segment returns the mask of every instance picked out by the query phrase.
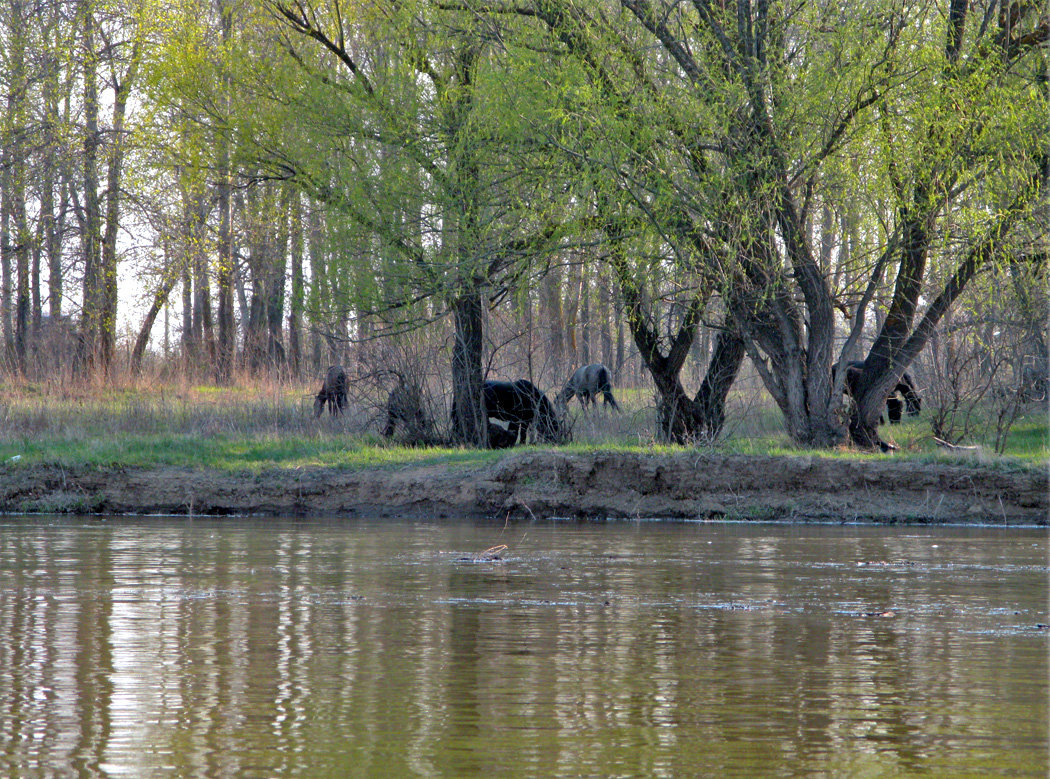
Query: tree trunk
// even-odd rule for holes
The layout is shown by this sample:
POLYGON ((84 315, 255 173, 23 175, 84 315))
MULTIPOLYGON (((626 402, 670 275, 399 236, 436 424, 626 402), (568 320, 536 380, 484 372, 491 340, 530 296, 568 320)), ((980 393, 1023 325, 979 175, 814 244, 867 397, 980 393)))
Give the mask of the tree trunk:
POLYGON ((98 367, 98 336, 104 311, 101 277, 101 215, 99 199, 98 160, 99 134, 98 118, 99 104, 97 86, 97 57, 94 44, 94 10, 91 0, 82 0, 83 23, 83 109, 85 130, 83 141, 83 202, 82 239, 84 266, 81 322, 77 363, 79 370, 89 372, 98 367))
POLYGON ((5 145, 5 152, 0 159, 2 170, 0 174, 0 327, 3 331, 3 362, 13 359, 15 351, 14 333, 12 312, 13 280, 12 262, 14 251, 12 231, 12 178, 11 167, 5 145))
POLYGON ((286 279, 286 268, 289 233, 289 213, 290 205, 285 196, 289 193, 285 190, 279 198, 278 229, 272 240, 273 244, 270 254, 270 262, 266 270, 266 355, 271 368, 283 370, 286 356, 283 341, 283 333, 286 279))
POLYGON ((721 435, 725 421, 725 402, 745 355, 744 339, 729 331, 720 331, 707 371, 695 398, 689 398, 670 362, 665 361, 654 370, 650 367, 658 393, 658 417, 662 435, 666 440, 680 444, 712 443, 721 435))
POLYGON ((710 442, 720 434, 724 424, 724 405, 730 387, 735 379, 744 356, 744 342, 740 337, 727 331, 720 336, 706 376, 696 396, 690 399, 682 386, 680 376, 683 365, 693 346, 704 301, 698 297, 691 299, 665 355, 661 349, 656 317, 648 316, 644 297, 624 264, 620 262, 613 267, 620 270, 621 291, 626 305, 627 322, 644 363, 653 379, 658 394, 657 406, 660 437, 677 445, 710 442))
POLYGON ((17 370, 24 375, 27 368, 26 358, 29 333, 31 308, 29 266, 29 232, 26 213, 25 188, 25 163, 19 160, 15 164, 13 173, 14 183, 14 190, 12 194, 12 218, 15 237, 14 253, 17 288, 15 310, 15 358, 17 370))
POLYGON ((561 270, 556 266, 551 268, 547 274, 540 283, 540 292, 541 320, 547 324, 547 335, 551 358, 555 365, 563 365, 564 359, 565 327, 561 288, 561 270))
POLYGON ((588 270, 585 263, 581 263, 580 289, 579 293, 580 301, 580 328, 581 338, 580 365, 591 364, 591 296, 588 270))
POLYGON ((217 206, 219 210, 218 259, 216 275, 218 318, 218 339, 215 378, 217 385, 228 385, 232 378, 236 347, 236 334, 234 314, 234 292, 233 288, 234 270, 233 242, 231 222, 231 204, 228 163, 220 163, 221 180, 218 187, 217 206))
POLYGON ((49 153, 49 161, 45 162, 45 171, 41 194, 42 242, 42 249, 46 258, 48 274, 48 313, 51 318, 57 320, 62 311, 62 294, 61 247, 58 222, 55 212, 54 192, 57 183, 53 175, 54 162, 49 153))
POLYGON ((216 350, 211 304, 211 294, 203 234, 205 205, 202 198, 194 202, 194 230, 192 234, 199 238, 192 241, 191 252, 194 294, 193 301, 193 325, 196 342, 200 348, 198 359, 205 357, 214 365, 216 350))
POLYGON ((599 299, 598 306, 599 334, 601 346, 601 362, 612 372, 616 369, 612 335, 609 323, 616 317, 613 308, 613 298, 606 274, 603 273, 599 280, 599 299))
POLYGON ((626 362, 627 358, 626 338, 624 326, 624 317, 618 315, 616 318, 616 335, 615 356, 613 370, 614 379, 618 382, 622 374, 622 369, 626 362))
MULTIPOLYGON (((59 69, 56 62, 48 68, 44 78, 44 111, 48 127, 44 132, 41 166, 40 246, 47 265, 47 283, 48 315, 55 322, 62 314, 63 291, 62 272, 62 250, 61 237, 63 232, 68 200, 65 181, 67 174, 58 172, 58 151, 60 147, 59 135, 56 128, 67 125, 68 117, 60 115, 59 69)), ((66 111, 74 100, 66 100, 66 111)))
POLYGON ((566 275, 566 282, 561 294, 565 296, 561 303, 564 316, 564 324, 569 341, 567 359, 575 365, 579 365, 579 341, 577 332, 579 323, 580 297, 582 290, 582 263, 574 262, 569 265, 566 275))
POLYGON ((144 352, 149 340, 151 331, 162 308, 167 304, 169 296, 180 278, 180 273, 172 267, 173 263, 167 251, 165 251, 165 272, 159 287, 154 293, 150 308, 147 313, 137 336, 130 360, 130 370, 133 375, 139 375, 144 352))
MULTIPOLYGON (((40 328, 42 319, 41 276, 41 269, 44 249, 43 244, 43 235, 42 230, 38 229, 33 245, 31 258, 30 277, 29 283, 30 289, 30 323, 29 328, 30 336, 34 340, 40 328)), ((38 228, 42 225, 42 215, 38 220, 38 228)))
POLYGON ((28 114, 25 103, 28 90, 25 69, 25 20, 22 0, 10 0, 10 27, 8 31, 7 71, 7 120, 11 133, 4 145, 11 148, 11 154, 6 162, 11 168, 10 175, 5 183, 12 188, 8 200, 12 250, 14 254, 16 291, 14 331, 15 363, 18 372, 25 375, 28 332, 30 320, 29 235, 26 211, 26 148, 25 137, 28 131, 28 114))
MULTIPOLYGON (((312 301, 326 297, 327 265, 322 238, 322 219, 317 207, 310 207, 307 219, 307 248, 311 279, 312 301)), ((320 331, 321 320, 319 311, 311 305, 308 315, 310 339, 311 368, 316 371, 322 369, 324 344, 320 331)))
MULTIPOLYGON (((62 316, 63 303, 65 291, 62 262, 63 256, 62 237, 65 233, 72 196, 72 171, 63 165, 51 188, 57 191, 57 214, 50 222, 46 237, 47 242, 49 314, 55 322, 62 316)), ((63 113, 59 112, 60 102, 57 69, 55 75, 47 79, 48 103, 47 110, 50 121, 57 127, 69 126, 72 107, 75 102, 72 95, 75 68, 69 68, 66 85, 66 98, 61 104, 63 113)), ((57 160, 61 142, 57 131, 49 130, 47 136, 47 166, 53 170, 59 169, 57 160)), ((47 214, 54 214, 54 208, 47 210, 47 214)))
POLYGON ((192 276, 190 268, 191 262, 185 257, 181 272, 182 294, 182 318, 181 339, 182 355, 184 371, 189 375, 195 366, 198 347, 193 330, 193 295, 192 276))
POLYGON ((704 441, 714 441, 721 435, 725 420, 725 405, 730 389, 738 374, 746 352, 745 343, 737 333, 729 330, 721 330, 718 334, 707 370, 693 403, 694 408, 692 412, 695 419, 693 436, 704 441))
POLYGON ((291 205, 290 255, 291 269, 291 297, 289 301, 287 326, 288 332, 288 361, 292 374, 297 377, 302 373, 302 355, 301 338, 305 283, 303 272, 303 234, 302 203, 299 194, 294 194, 291 205))
MULTIPOLYGON (((1050 155, 1044 154, 1024 184, 1017 189, 1014 201, 999 211, 981 239, 973 243, 940 292, 930 304, 917 325, 912 322, 918 302, 919 290, 911 279, 898 280, 891 312, 895 311, 894 317, 888 316, 868 356, 858 379, 854 396, 856 407, 850 421, 850 435, 855 444, 865 447, 879 446, 886 448, 877 433, 878 420, 887 397, 902 377, 904 372, 930 340, 943 317, 947 314, 976 272, 999 253, 1011 230, 1026 206, 1040 196, 1050 177, 1046 167, 1050 162, 1050 155)), ((918 246, 906 244, 903 250, 906 256, 918 253, 918 246)))
POLYGON ((488 427, 482 392, 483 308, 480 290, 474 288, 460 296, 453 304, 455 331, 452 354, 453 404, 455 412, 453 436, 458 440, 470 446, 488 448, 488 427))
MULTIPOLYGON (((231 382, 235 355, 236 340, 233 285, 235 260, 233 251, 231 187, 231 171, 229 139, 222 133, 217 141, 219 146, 217 198, 217 206, 219 210, 219 223, 217 252, 218 256, 216 275, 218 320, 218 342, 215 363, 215 379, 217 384, 226 385, 231 382)), ((232 34, 232 12, 225 2, 220 2, 220 27, 223 44, 228 44, 232 34)), ((231 85, 226 81, 224 85, 228 94, 231 85)))

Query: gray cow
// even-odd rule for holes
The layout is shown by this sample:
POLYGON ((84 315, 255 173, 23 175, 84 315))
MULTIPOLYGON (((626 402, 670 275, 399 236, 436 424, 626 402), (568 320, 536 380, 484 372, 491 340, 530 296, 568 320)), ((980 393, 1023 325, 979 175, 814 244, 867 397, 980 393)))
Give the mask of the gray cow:
POLYGON ((566 408, 569 400, 576 395, 579 399, 581 404, 584 408, 597 402, 597 394, 602 393, 604 405, 609 406, 614 410, 620 410, 612 391, 611 381, 608 369, 602 363, 593 363, 578 368, 573 374, 562 391, 557 396, 557 403, 562 409, 566 408))

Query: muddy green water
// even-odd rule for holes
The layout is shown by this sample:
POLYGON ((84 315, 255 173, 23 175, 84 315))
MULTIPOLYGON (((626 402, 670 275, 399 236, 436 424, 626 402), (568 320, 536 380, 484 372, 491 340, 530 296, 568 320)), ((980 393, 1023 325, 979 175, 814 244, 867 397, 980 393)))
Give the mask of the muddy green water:
POLYGON ((643 523, 482 525, 466 523, 127 520, 0 518, 0 776, 264 777, 423 776, 1046 776, 1048 771, 1047 532, 1038 529, 898 528, 643 523), (508 545, 496 561, 479 554, 496 543, 508 545))

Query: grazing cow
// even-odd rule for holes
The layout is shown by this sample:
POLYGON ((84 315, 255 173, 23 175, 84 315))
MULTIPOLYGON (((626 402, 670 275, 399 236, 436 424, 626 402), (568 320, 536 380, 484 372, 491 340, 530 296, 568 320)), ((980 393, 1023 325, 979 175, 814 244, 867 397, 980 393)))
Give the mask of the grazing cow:
POLYGON ((321 388, 315 397, 314 405, 315 417, 320 417, 327 405, 331 416, 342 414, 348 405, 347 392, 348 386, 346 372, 342 366, 333 366, 329 368, 321 388))
POLYGON ((607 406, 611 406, 613 410, 620 410, 612 391, 611 381, 608 369, 602 363, 593 363, 581 367, 576 370, 556 399, 558 407, 564 409, 573 396, 578 397, 581 404, 584 408, 595 404, 599 393, 603 394, 603 403, 607 406))
POLYGON ((489 446, 493 449, 504 449, 513 447, 516 442, 515 436, 510 430, 492 422, 488 422, 488 429, 489 446))
POLYGON ((415 441, 423 441, 429 439, 432 426, 423 409, 422 393, 416 384, 408 385, 403 380, 389 393, 386 405, 386 423, 381 434, 387 438, 392 437, 398 422, 404 426, 407 439, 415 441))
POLYGON ((520 379, 514 382, 484 381, 483 386, 486 412, 489 418, 508 422, 508 431, 513 435, 514 442, 526 442, 528 428, 535 423, 538 437, 547 443, 557 443, 562 440, 563 432, 553 406, 544 393, 528 380, 520 379))
MULTIPOLYGON (((489 421, 490 447, 495 448, 506 448, 526 441, 529 427, 535 424, 538 437, 545 442, 558 443, 564 440, 566 435, 551 402, 531 381, 521 379, 513 382, 497 381, 484 381, 482 387, 487 418, 509 423, 507 430, 489 421)), ((454 430, 457 426, 457 409, 453 403, 452 412, 452 424, 454 430)))
MULTIPOLYGON (((908 372, 904 372, 901 379, 887 399, 886 404, 888 420, 892 424, 899 424, 902 420, 902 413, 906 409, 908 416, 918 416, 921 410, 921 400, 913 380, 908 372)), ((846 371, 845 391, 847 395, 852 396, 864 364, 862 361, 851 361, 846 364, 846 371)), ((832 380, 834 381, 837 366, 832 367, 832 380)))

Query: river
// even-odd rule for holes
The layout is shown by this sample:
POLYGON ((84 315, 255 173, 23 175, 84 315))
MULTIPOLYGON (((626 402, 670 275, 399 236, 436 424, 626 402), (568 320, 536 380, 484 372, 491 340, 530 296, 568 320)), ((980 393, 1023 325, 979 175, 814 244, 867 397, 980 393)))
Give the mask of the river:
POLYGON ((7 517, 0 519, 0 776, 164 777, 523 776, 1046 776, 1048 771, 1048 553, 1046 529, 625 522, 436 523, 389 520, 221 520, 7 517))

